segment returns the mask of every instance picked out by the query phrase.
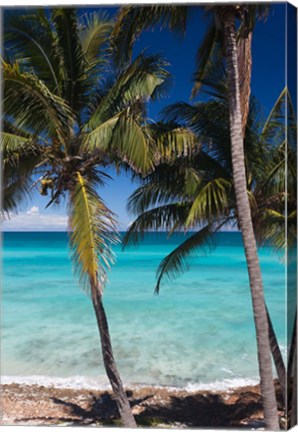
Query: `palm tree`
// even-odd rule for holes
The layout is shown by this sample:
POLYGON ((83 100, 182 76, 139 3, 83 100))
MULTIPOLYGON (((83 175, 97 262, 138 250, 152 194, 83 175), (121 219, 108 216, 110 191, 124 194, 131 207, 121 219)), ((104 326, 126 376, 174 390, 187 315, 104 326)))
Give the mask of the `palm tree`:
MULTIPOLYGON (((197 229, 198 225, 203 227, 169 254, 160 264, 157 275, 158 279, 156 289, 158 293, 163 276, 174 276, 187 268, 186 256, 210 241, 214 233, 228 222, 237 223, 237 212, 234 199, 228 134, 221 133, 228 130, 228 123, 222 125, 222 112, 214 107, 214 102, 200 105, 195 108, 186 105, 172 106, 174 118, 178 111, 197 132, 202 140, 206 140, 200 151, 192 160, 179 158, 157 167, 155 173, 149 175, 145 180, 145 184, 131 196, 128 207, 139 216, 131 226, 123 243, 127 243, 131 238, 138 241, 138 234, 148 230, 162 228, 172 231, 179 229, 197 229), (198 129, 198 116, 201 120, 200 126, 204 131, 198 129)), ((296 211, 295 188, 296 181, 295 168, 295 151, 290 148, 285 152, 283 140, 285 132, 277 134, 277 118, 284 131, 278 107, 287 94, 283 92, 259 136, 252 123, 256 113, 252 110, 248 118, 245 143, 246 164, 249 180, 248 188, 253 218, 254 228, 259 244, 269 244, 278 249, 285 249, 285 224, 288 224, 288 246, 295 243, 295 218, 296 211), (285 214, 284 176, 286 161, 288 162, 289 176, 287 199, 288 203, 288 218, 285 214), (268 141, 269 131, 275 127, 275 147, 268 141)), ((287 405, 286 373, 284 364, 268 311, 266 309, 269 328, 270 346, 275 363, 285 405, 287 405)), ((288 126, 296 128, 294 117, 288 126)))
MULTIPOLYGON (((223 93, 221 99, 190 105, 186 103, 173 104, 164 111, 166 123, 151 125, 151 134, 160 147, 160 160, 154 171, 139 179, 144 183, 131 196, 128 203, 128 210, 139 218, 131 225, 125 237, 124 246, 133 238, 137 241, 142 232, 152 228, 151 224, 156 223, 157 229, 163 226, 164 219, 155 219, 161 208, 157 206, 169 203, 176 205, 176 209, 185 207, 185 219, 181 218, 179 228, 188 229, 196 227, 200 224, 213 224, 216 220, 237 224, 237 212, 233 187, 233 181, 230 152, 230 144, 227 102, 223 93), (193 134, 193 153, 177 154, 170 139, 173 130, 180 130, 181 134, 193 134), (164 140, 165 130, 169 131, 168 139, 164 140)), ((247 122, 244 142, 245 154, 245 162, 248 174, 247 191, 250 198, 253 224, 259 246, 270 244, 276 249, 285 251, 286 246, 295 245, 295 231, 296 203, 295 191, 296 177, 296 152, 294 147, 289 145, 285 149, 285 125, 283 121, 283 113, 286 99, 291 100, 286 88, 280 95, 266 121, 258 121, 258 103, 252 98, 247 122), (289 171, 287 195, 284 189, 286 163, 289 171), (284 232, 286 221, 288 225, 288 242, 286 245, 284 232), (287 198, 288 214, 285 214, 285 202, 287 198)), ((290 102, 288 109, 288 132, 295 136, 297 128, 294 110, 290 102)), ((173 225, 167 225, 166 229, 171 229, 173 225)), ((166 215, 170 217, 170 208, 166 215)), ((177 217, 183 214, 181 210, 177 217)))
MULTIPOLYGON (((250 75, 251 55, 243 55, 239 55, 237 40, 247 40, 246 46, 250 54, 251 32, 257 15, 264 13, 259 5, 236 5, 206 6, 205 8, 209 14, 213 14, 213 25, 207 34, 199 56, 199 66, 204 75, 214 48, 221 42, 223 55, 225 59, 228 82, 229 114, 233 176, 239 226, 242 234, 250 285, 256 334, 261 389, 266 427, 271 430, 279 430, 279 425, 270 354, 269 333, 263 289, 262 277, 258 258, 256 240, 254 234, 249 199, 247 193, 243 143, 243 133, 248 103, 248 99, 241 97, 250 86, 250 75), (239 32, 236 31, 236 21, 240 21, 239 32)), ((170 28, 176 28, 178 23, 185 27, 186 21, 187 7, 154 6, 138 9, 128 6, 119 14, 119 23, 116 28, 115 37, 116 44, 120 44, 121 48, 120 52, 124 52, 123 47, 131 47, 136 36, 144 29, 154 22, 170 28)))
POLYGON ((243 14, 242 8, 233 8, 227 7, 220 17, 224 32, 224 38, 226 46, 226 57, 228 85, 231 149, 233 172, 233 181, 236 199, 238 214, 238 221, 242 235, 248 270, 251 292, 257 340, 261 390, 264 407, 264 416, 267 428, 270 430, 279 430, 279 425, 274 387, 272 376, 272 369, 270 353, 268 322, 266 316, 266 312, 261 271, 257 251, 257 247, 253 229, 249 199, 247 194, 245 165, 244 160, 243 139, 241 127, 242 122, 239 80, 239 73, 237 61, 236 26, 236 18, 239 12, 243 14))
POLYGON ((79 273, 84 287, 91 296, 99 330, 104 366, 114 393, 123 424, 127 427, 135 427, 136 423, 114 359, 107 319, 103 304, 103 292, 109 268, 114 259, 111 247, 117 240, 115 215, 108 209, 96 189, 110 177, 104 168, 110 164, 118 169, 122 167, 139 172, 147 172, 152 166, 152 156, 154 149, 143 126, 146 116, 146 102, 159 95, 168 76, 163 61, 157 57, 139 56, 127 67, 115 72, 111 59, 110 36, 114 25, 106 16, 95 13, 79 17, 76 10, 57 8, 47 12, 43 9, 12 17, 5 22, 5 50, 2 62, 4 89, 2 146, 3 154, 3 204, 2 209, 4 216, 17 209, 24 197, 30 195, 33 186, 40 185, 40 194, 50 196, 48 205, 59 205, 62 199, 66 199, 69 211, 70 243, 75 271, 79 273))
MULTIPOLYGON (((174 230, 201 229, 191 236, 164 258, 158 269, 156 291, 158 293, 163 276, 174 277, 187 268, 187 257, 213 240, 213 233, 218 231, 227 222, 237 224, 237 210, 235 200, 231 162, 228 111, 224 85, 219 99, 191 106, 185 103, 173 105, 166 110, 167 124, 161 125, 165 128, 188 126, 201 146, 195 154, 178 157, 170 152, 172 146, 168 146, 168 153, 164 159, 143 181, 143 185, 129 198, 128 209, 138 217, 130 227, 124 240, 124 245, 131 241, 138 241, 143 232, 148 230, 167 229, 171 234, 174 230)), ((296 178, 295 169, 295 152, 290 146, 285 153, 284 143, 285 126, 282 121, 285 102, 289 95, 284 89, 265 123, 258 121, 258 110, 256 102, 252 99, 245 133, 245 160, 248 176, 248 194, 250 198, 254 228, 259 245, 269 244, 278 249, 285 249, 285 224, 287 219, 288 227, 288 245, 295 243, 295 214, 296 210, 295 191, 296 178), (289 172, 288 205, 288 219, 285 214, 284 175, 287 160, 289 172)), ((270 339, 270 346, 275 363, 285 405, 287 400, 286 373, 284 364, 268 311, 267 311, 270 339)), ((294 109, 288 109, 289 119, 288 128, 295 137, 296 123, 294 109)))

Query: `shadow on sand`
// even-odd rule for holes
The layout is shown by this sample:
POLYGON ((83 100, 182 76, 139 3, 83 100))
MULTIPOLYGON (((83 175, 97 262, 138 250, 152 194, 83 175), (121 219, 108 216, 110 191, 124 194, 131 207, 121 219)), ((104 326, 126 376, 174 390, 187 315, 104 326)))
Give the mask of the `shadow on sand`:
MULTIPOLYGON (((230 395, 207 393, 169 395, 165 397, 156 398, 155 391, 149 392, 143 396, 137 395, 132 391, 127 392, 138 425, 145 427, 164 427, 171 426, 177 428, 197 428, 201 427, 208 428, 241 428, 264 427, 262 420, 262 409, 261 398, 258 393, 248 390, 243 390, 230 395)), ((106 426, 121 426, 117 406, 113 397, 109 392, 104 392, 99 395, 90 394, 84 404, 77 400, 75 402, 67 401, 57 397, 51 397, 50 400, 58 407, 62 408, 61 413, 56 419, 52 417, 37 417, 33 420, 45 421, 44 423, 58 424, 65 423, 69 425, 87 425, 96 424, 106 426)), ((281 405, 280 395, 277 393, 280 409, 281 405)))

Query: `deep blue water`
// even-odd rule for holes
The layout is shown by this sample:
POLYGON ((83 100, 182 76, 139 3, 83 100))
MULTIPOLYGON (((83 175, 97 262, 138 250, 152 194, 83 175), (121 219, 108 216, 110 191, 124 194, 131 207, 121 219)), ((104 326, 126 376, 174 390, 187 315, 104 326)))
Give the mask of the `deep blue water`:
MULTIPOLYGON (((112 268, 104 297, 117 363, 125 383, 163 385, 184 387, 191 384, 206 384, 257 379, 258 374, 256 353, 255 334, 245 258, 239 233, 217 233, 215 249, 192 258, 189 271, 173 281, 163 281, 159 297, 153 294, 156 278, 155 273, 161 259, 185 238, 184 233, 175 234, 168 240, 165 233, 149 233, 138 247, 131 246, 123 252, 120 246, 115 247, 117 262, 112 268)), ((67 242, 67 233, 4 233, 3 244, 2 351, 2 375, 23 377, 38 376, 67 377, 80 376, 94 378, 101 383, 106 383, 95 318, 90 300, 80 288, 77 278, 73 275, 67 242)), ((285 301, 284 266, 279 257, 269 248, 262 248, 259 252, 263 276, 266 299, 281 347, 285 347, 285 324, 284 319, 285 301)))

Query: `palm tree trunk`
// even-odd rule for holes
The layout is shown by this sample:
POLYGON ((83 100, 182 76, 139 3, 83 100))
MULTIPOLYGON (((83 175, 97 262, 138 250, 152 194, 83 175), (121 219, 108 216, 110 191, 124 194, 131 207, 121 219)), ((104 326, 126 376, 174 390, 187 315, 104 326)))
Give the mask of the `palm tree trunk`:
POLYGON ((282 398, 285 406, 286 404, 287 398, 286 375, 286 371, 285 366, 280 349, 272 323, 268 310, 265 304, 268 324, 269 330, 269 340, 271 352, 274 362, 281 390, 282 398))
POLYGON ((271 358, 269 340, 269 331, 263 292, 262 279, 251 217, 250 207, 247 192, 242 131, 242 119, 241 112, 236 38, 235 19, 232 14, 226 14, 224 21, 227 69, 228 79, 228 88, 230 123, 233 175, 234 187, 236 198, 239 225, 242 233, 243 240, 248 270, 256 332, 257 345, 259 368, 261 392, 264 410, 264 417, 267 429, 272 430, 279 430, 279 424, 276 399, 273 379, 271 358))
POLYGON ((296 311, 295 315, 293 328, 292 333, 288 358, 288 374, 290 378, 290 372, 295 364, 294 361, 294 355, 296 347, 297 329, 297 313, 296 311))
POLYGON ((252 30, 246 36, 241 38, 238 42, 237 47, 238 68, 239 74, 239 79, 240 95, 242 118, 242 131, 243 139, 245 136, 245 132, 247 120, 249 112, 250 98, 251 89, 250 86, 251 82, 252 62, 252 56, 251 52, 252 44, 252 30))
POLYGON ((120 415, 124 426, 128 428, 133 428, 137 427, 133 414, 118 371, 113 354, 111 341, 108 324, 105 311, 103 305, 101 296, 97 291, 93 298, 93 306, 95 311, 101 342, 102 351, 104 364, 106 372, 113 390, 120 415))
MULTIPOLYGON (((237 45, 237 52, 240 93, 240 102, 242 117, 242 132, 243 140, 245 137, 245 132, 248 115, 251 89, 250 89, 252 65, 252 55, 251 51, 252 45, 252 31, 249 31, 245 37, 241 37, 237 45)), ((286 403, 287 398, 286 391, 286 373, 285 366, 277 339, 274 330, 268 310, 266 305, 266 311, 269 329, 269 338, 271 353, 274 361, 275 367, 280 385, 284 406, 286 403)))

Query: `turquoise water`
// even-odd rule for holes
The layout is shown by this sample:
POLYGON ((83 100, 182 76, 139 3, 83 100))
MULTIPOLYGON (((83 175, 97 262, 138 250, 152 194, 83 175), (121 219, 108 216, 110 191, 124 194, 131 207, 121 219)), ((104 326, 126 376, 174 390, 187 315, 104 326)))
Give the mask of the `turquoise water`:
MULTIPOLYGON (((113 266, 105 293, 104 301, 109 321, 116 360, 125 383, 140 385, 145 384, 181 387, 198 386, 219 386, 230 383, 239 383, 257 379, 258 374, 256 354, 255 335, 245 259, 239 233, 218 233, 216 248, 207 254, 193 258, 188 272, 171 282, 166 281, 162 284, 160 296, 153 295, 156 269, 161 259, 185 238, 184 234, 175 234, 168 241, 165 233, 149 233, 139 247, 130 247, 122 253, 120 246, 116 246, 117 263, 113 266)), ((2 350, 2 375, 16 379, 37 377, 78 377, 104 385, 107 381, 104 373, 95 318, 90 300, 80 289, 77 279, 73 276, 67 243, 67 233, 37 233, 5 233, 3 241, 2 350)), ((285 321, 284 266, 270 248, 261 248, 260 253, 266 299, 281 347, 285 347, 285 321)), ((69 378, 73 383, 79 378, 69 378)))

